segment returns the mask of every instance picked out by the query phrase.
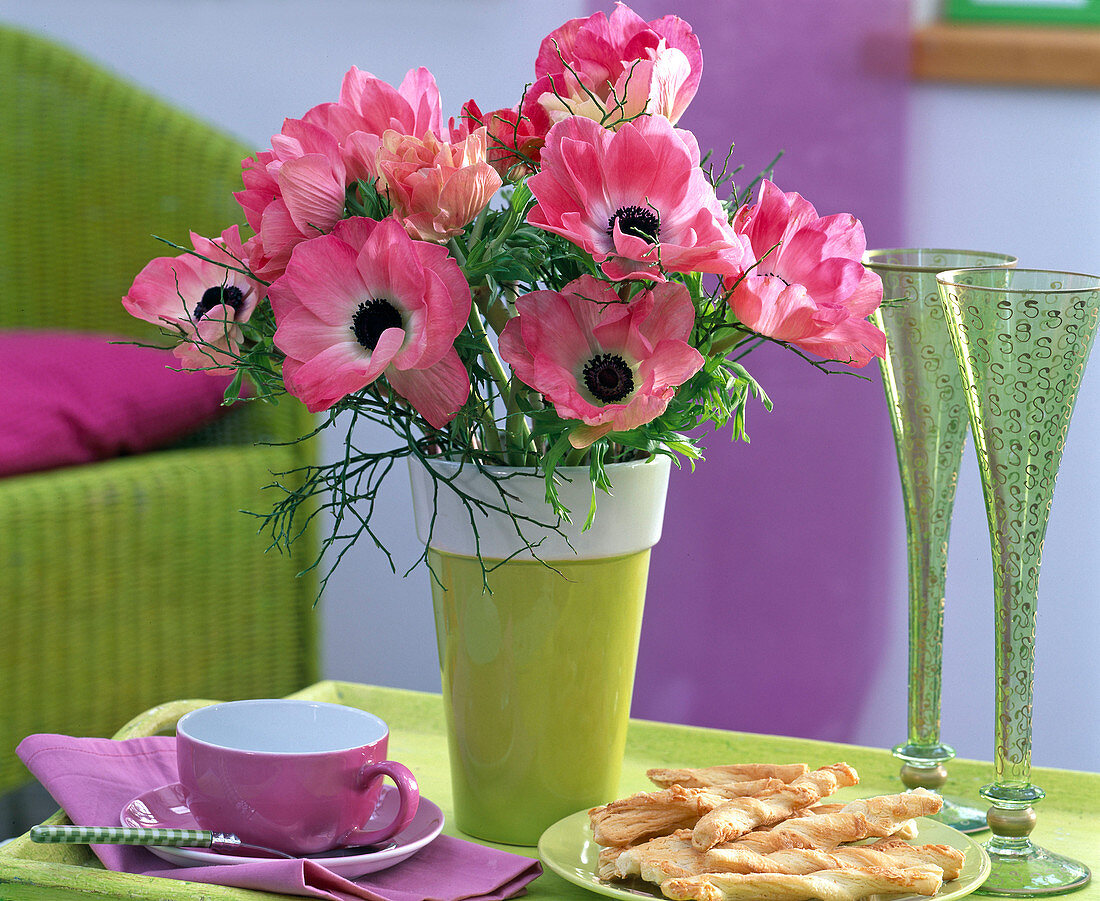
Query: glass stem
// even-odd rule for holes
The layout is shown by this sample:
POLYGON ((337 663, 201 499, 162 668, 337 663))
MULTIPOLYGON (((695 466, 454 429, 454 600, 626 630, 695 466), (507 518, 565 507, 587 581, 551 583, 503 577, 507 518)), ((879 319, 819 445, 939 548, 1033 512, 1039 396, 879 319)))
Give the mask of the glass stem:
MULTIPOLYGON (((1021 542, 1018 536, 1028 534, 1025 522, 1002 521, 993 544, 995 637, 995 713, 994 783, 981 791, 984 796, 1006 810, 1020 810, 1043 797, 1042 791, 1031 785, 1032 716, 1037 596, 1044 528, 1030 533, 1038 540, 1021 542)), ((1026 501, 1015 506, 1030 509, 1026 501)), ((1025 481, 1025 496, 1030 486, 1025 481)))

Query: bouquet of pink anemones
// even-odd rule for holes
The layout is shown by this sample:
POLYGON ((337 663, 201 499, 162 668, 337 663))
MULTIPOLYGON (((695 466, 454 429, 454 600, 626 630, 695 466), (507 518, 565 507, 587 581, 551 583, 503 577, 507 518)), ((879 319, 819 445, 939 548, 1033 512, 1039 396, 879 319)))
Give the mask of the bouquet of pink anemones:
POLYGON ((369 519, 380 484, 400 457, 537 468, 545 475, 548 516, 570 516, 557 499, 555 471, 563 465, 588 465, 594 485, 607 486, 607 464, 657 454, 699 460, 702 450, 688 433, 705 423, 745 440, 745 410, 750 397, 772 406, 741 360, 764 340, 783 344, 821 368, 829 360, 860 368, 885 351, 885 336, 866 319, 882 303, 881 279, 860 264, 866 241, 860 222, 850 213, 820 217, 810 202, 761 175, 739 191, 730 172, 703 168, 696 138, 676 124, 696 93, 703 64, 699 39, 676 15, 646 22, 620 2, 612 12, 569 21, 542 40, 531 82, 514 107, 483 112, 472 99, 444 126, 440 94, 428 69, 412 69, 397 88, 354 67, 345 75, 339 97, 286 121, 269 148, 242 161, 243 190, 236 194, 252 235, 245 240, 236 224, 214 239, 191 234, 193 249, 148 263, 122 302, 129 312, 168 331, 183 368, 236 373, 226 400, 235 400, 247 378, 253 399, 272 400, 287 392, 324 417, 317 428, 345 427, 346 454, 286 480, 285 496, 266 517, 276 543, 290 545, 299 504, 333 513, 336 525, 323 547, 367 535, 385 550, 369 519), (396 436, 396 446, 380 451, 358 449, 351 432, 360 419, 383 425, 396 436), (349 506, 359 503, 351 532, 341 534, 349 506))

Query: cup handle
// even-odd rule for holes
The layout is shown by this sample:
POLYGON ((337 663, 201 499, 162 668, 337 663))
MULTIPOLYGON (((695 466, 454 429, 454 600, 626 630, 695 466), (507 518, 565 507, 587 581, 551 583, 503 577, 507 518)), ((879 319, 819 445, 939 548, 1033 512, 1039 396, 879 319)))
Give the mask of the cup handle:
POLYGON ((399 794, 399 810, 390 825, 369 832, 354 828, 341 838, 341 844, 346 845, 374 844, 385 841, 404 829, 411 823, 416 814, 419 802, 419 789, 417 781, 411 771, 402 764, 392 760, 366 764, 361 768, 357 777, 357 786, 361 789, 367 789, 376 778, 387 776, 394 782, 399 794))

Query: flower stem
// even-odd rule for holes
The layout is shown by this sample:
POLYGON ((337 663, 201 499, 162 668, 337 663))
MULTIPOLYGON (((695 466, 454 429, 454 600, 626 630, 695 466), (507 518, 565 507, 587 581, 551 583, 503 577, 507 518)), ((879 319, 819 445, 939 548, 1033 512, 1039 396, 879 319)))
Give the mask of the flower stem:
POLYGON ((752 333, 746 330, 734 326, 732 332, 727 337, 714 341, 711 345, 709 351, 709 355, 723 355, 732 350, 745 340, 751 337, 752 333))
MULTIPOLYGON (((524 416, 516 404, 514 389, 500 357, 489 339, 482 317, 483 313, 481 307, 487 293, 487 286, 480 285, 472 292, 474 297, 468 322, 471 333, 478 343, 479 355, 505 406, 506 414, 507 453, 511 464, 518 465, 525 461, 514 459, 513 450, 517 450, 525 458, 527 454, 537 452, 524 416)), ((460 265, 465 263, 465 257, 457 243, 452 239, 449 244, 460 265)), ((491 410, 486 422, 486 432, 495 432, 495 423, 491 419, 491 410)))

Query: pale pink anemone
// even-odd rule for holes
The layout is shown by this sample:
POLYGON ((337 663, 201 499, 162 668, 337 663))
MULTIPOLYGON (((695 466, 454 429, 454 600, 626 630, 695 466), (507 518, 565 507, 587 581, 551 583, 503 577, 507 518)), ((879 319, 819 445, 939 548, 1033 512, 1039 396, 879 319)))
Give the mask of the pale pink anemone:
POLYGON ((191 242, 197 255, 186 253, 179 256, 154 258, 140 271, 122 302, 126 310, 137 318, 178 332, 183 339, 173 352, 186 368, 221 373, 232 370, 242 336, 240 324, 248 321, 265 290, 260 283, 238 270, 247 269, 248 264, 237 226, 233 225, 213 240, 191 233, 191 242))
POLYGON ((753 260, 747 239, 736 234, 712 188, 699 167, 699 147, 689 132, 677 130, 663 117, 646 117, 624 125, 617 131, 607 130, 592 120, 578 117, 562 121, 550 130, 542 155, 542 169, 527 182, 538 203, 528 214, 529 223, 560 235, 588 251, 610 279, 644 278, 663 280, 662 271, 701 272, 731 275, 742 271, 753 260))
POLYGON ((460 233, 484 208, 502 184, 502 178, 487 161, 487 132, 483 126, 458 143, 443 143, 430 132, 419 138, 389 130, 384 133, 372 167, 377 177, 376 190, 388 198, 394 213, 412 237, 427 241, 442 242, 460 233))
POLYGON ((516 299, 517 316, 508 321, 499 339, 500 353, 518 379, 547 398, 562 418, 581 421, 569 438, 575 447, 584 447, 611 431, 628 431, 662 415, 678 387, 702 367, 704 359, 688 342, 696 314, 686 287, 669 281, 638 293, 629 303, 621 302, 612 285, 585 275, 566 285, 562 291, 535 291, 516 299))
POLYGON ((260 152, 242 162, 244 190, 234 195, 244 211, 248 223, 255 233, 247 245, 254 273, 270 282, 281 275, 294 248, 300 242, 331 230, 343 215, 347 175, 337 140, 322 127, 300 120, 285 120, 281 133, 272 137, 272 150, 260 152))
POLYGON ((471 308, 470 288, 457 264, 440 245, 412 240, 397 221, 352 218, 341 221, 332 232, 297 245, 282 277, 269 288, 277 326, 273 341, 287 355, 282 368, 286 388, 313 412, 327 410, 343 398, 382 378, 436 429, 450 422, 470 394, 469 377, 453 345, 467 321, 471 308))
POLYGON ((875 357, 884 357, 886 346, 885 334, 866 319, 881 304, 883 291, 880 277, 860 264, 867 243, 861 223, 850 213, 819 217, 813 205, 796 192, 784 193, 767 179, 761 186, 758 203, 738 211, 734 224, 738 232, 748 238, 759 262, 743 279, 728 278, 725 283, 733 288, 728 301, 738 319, 750 330, 787 342, 827 359, 862 367, 875 357))
POLYGON ((602 12, 569 21, 542 40, 535 68, 536 80, 525 96, 523 111, 536 130, 544 133, 552 124, 574 115, 585 116, 612 128, 641 114, 661 115, 676 123, 698 90, 703 62, 699 40, 685 21, 673 15, 647 22, 620 2, 609 17, 602 12))

